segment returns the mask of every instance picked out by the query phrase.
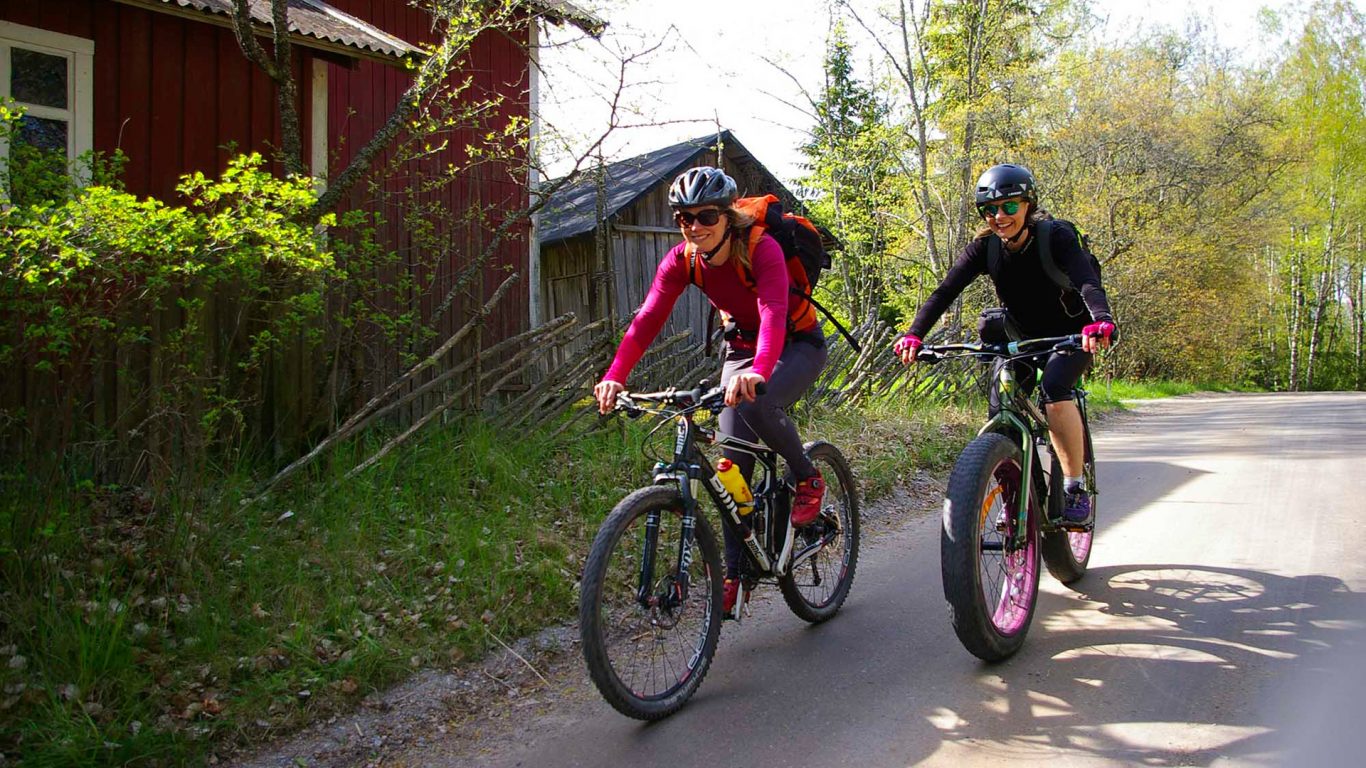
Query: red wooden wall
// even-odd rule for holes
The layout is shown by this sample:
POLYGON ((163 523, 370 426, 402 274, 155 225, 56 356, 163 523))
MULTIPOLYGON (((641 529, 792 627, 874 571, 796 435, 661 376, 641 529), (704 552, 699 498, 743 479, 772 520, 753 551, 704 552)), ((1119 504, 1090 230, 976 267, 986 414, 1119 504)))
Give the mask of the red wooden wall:
POLYGON ((120 147, 128 158, 124 180, 130 192, 176 202, 175 187, 181 173, 197 170, 210 174, 222 169, 230 155, 223 147, 234 142, 240 151, 256 150, 268 154, 272 145, 279 145, 279 123, 274 104, 274 88, 268 78, 245 60, 230 29, 130 7, 107 0, 0 0, 0 19, 95 41, 94 92, 94 149, 106 153, 120 147))
MULTIPOLYGON (((180 175, 195 170, 214 175, 232 154, 254 150, 269 156, 281 140, 273 83, 244 58, 230 29, 104 0, 0 0, 0 20, 94 40, 94 149, 107 153, 119 147, 128 158, 124 178, 128 191, 177 203, 174 189, 180 175)), ((330 175, 338 173, 388 116, 410 81, 406 71, 366 59, 346 65, 329 60, 330 175)), ((381 211, 389 222, 381 239, 410 258, 404 261, 426 289, 404 298, 428 319, 457 276, 483 248, 491 228, 503 222, 499 215, 485 227, 443 227, 447 243, 436 266, 410 251, 413 243, 395 211, 381 209, 386 203, 360 189, 346 205, 381 211)), ((438 342, 452 334, 513 270, 522 274, 523 282, 505 298, 478 341, 483 348, 527 328, 526 281, 529 227, 521 224, 483 268, 473 296, 459 300, 434 326, 438 342)), ((498 92, 507 98, 501 117, 528 115, 526 32, 519 40, 505 33, 488 33, 475 42, 466 68, 452 78, 473 77, 475 96, 498 92)), ((447 210, 458 213, 472 206, 492 204, 504 210, 518 210, 528 201, 524 174, 500 164, 476 165, 433 194, 447 210)), ((331 0, 335 6, 415 45, 433 38, 430 19, 401 0, 331 0)), ((392 381, 402 367, 398 350, 368 346, 360 389, 349 394, 359 402, 392 381)), ((316 406, 302 401, 267 404, 261 411, 261 430, 274 439, 303 432, 284 425, 291 420, 317 419, 316 406)), ((266 397, 283 390, 297 396, 316 388, 306 360, 283 360, 266 397)), ((305 152, 309 149, 312 58, 306 48, 295 48, 305 152)), ((449 149, 420 162, 428 173, 464 161, 464 147, 476 137, 468 131, 452 138, 449 149)), ((119 422, 125 394, 93 396, 106 427, 119 422)), ((143 384, 155 388, 158 374, 150 370, 143 384)), ((354 403, 337 403, 343 417, 354 403)), ((398 191, 402 180, 386 184, 389 191, 398 191)))
MULTIPOLYGON (((256 150, 268 155, 281 142, 273 86, 265 74, 245 60, 230 29, 102 0, 0 0, 0 19, 95 41, 94 148, 105 153, 120 147, 128 158, 124 180, 129 192, 175 202, 175 186, 181 174, 197 170, 212 174, 222 169, 231 154, 224 147, 235 143, 238 152, 256 150)), ((389 115, 410 80, 406 71, 366 59, 351 67, 329 64, 329 125, 332 173, 339 172, 389 115)), ((456 72, 452 79, 473 76, 475 98, 494 93, 507 97, 502 117, 529 115, 525 31, 520 41, 505 33, 484 34, 472 48, 468 70, 456 72)), ((448 210, 459 212, 478 204, 500 204, 514 210, 526 204, 525 175, 500 165, 479 165, 439 193, 448 210)), ((435 39, 429 17, 400 0, 333 0, 333 5, 413 44, 435 39)), ((518 227, 519 239, 505 243, 485 270, 485 289, 490 293, 512 269, 526 273, 528 227, 518 227)), ((526 329, 525 289, 508 298, 489 332, 496 339, 526 329)), ((449 149, 424 161, 430 171, 465 160, 463 147, 474 140, 473 131, 454 137, 449 149)), ((310 85, 306 49, 298 48, 305 153, 308 149, 310 85)), ((452 269, 460 269, 459 258, 480 250, 484 232, 451 233, 460 252, 452 254, 452 269)), ((385 239, 399 250, 409 246, 407 234, 394 225, 385 239)), ((444 295, 448 276, 435 282, 436 295, 444 295)), ((364 206, 372 202, 359 194, 351 204, 364 206)))
MULTIPOLYGON (((410 82, 405 71, 362 59, 355 68, 329 67, 329 130, 340 142, 341 152, 331 160, 334 174, 387 118, 410 82)), ((482 99, 498 93, 506 99, 499 116, 505 121, 513 116, 525 119, 529 113, 527 41, 525 30, 517 40, 507 33, 487 33, 476 40, 465 67, 452 76, 453 81, 472 76, 472 98, 482 99)), ((526 330, 529 312, 526 306, 529 223, 515 228, 516 238, 503 243, 492 260, 484 266, 481 295, 489 296, 513 270, 522 274, 521 288, 508 293, 486 329, 485 344, 526 330)), ((436 194, 446 209, 457 214, 475 206, 493 205, 497 210, 518 210, 528 203, 525 172, 498 164, 473 166, 436 194)), ((437 40, 429 17, 400 0, 330 0, 332 5, 414 45, 437 40)), ((457 273, 483 248, 488 232, 480 226, 464 232, 453 226, 445 233, 451 249, 451 258, 433 275, 423 276, 431 288, 422 299, 425 316, 449 291, 457 273)), ((466 164, 465 145, 477 142, 475 130, 465 130, 454 134, 447 149, 416 164, 429 175, 450 164, 466 164)), ((473 307, 468 301, 443 317, 435 329, 443 339, 463 325, 473 307)), ((387 240, 403 250, 411 241, 396 223, 389 228, 387 240)), ((351 204, 370 210, 383 210, 379 203, 360 194, 351 204)), ((489 221, 489 229, 503 223, 501 214, 489 221)), ((402 180, 389 184, 389 191, 397 192, 402 180)), ((391 222, 393 211, 384 211, 391 222)))

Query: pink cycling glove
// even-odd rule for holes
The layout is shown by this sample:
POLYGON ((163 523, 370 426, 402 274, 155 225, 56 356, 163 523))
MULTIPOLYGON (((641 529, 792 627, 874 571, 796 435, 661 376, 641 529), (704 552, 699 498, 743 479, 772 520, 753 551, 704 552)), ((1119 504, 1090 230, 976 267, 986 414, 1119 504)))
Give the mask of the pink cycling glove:
POLYGON ((1115 324, 1110 321, 1099 321, 1086 325, 1082 330, 1082 335, 1093 338, 1102 337, 1107 340, 1114 336, 1117 329, 1115 324))
POLYGON ((899 356, 907 349, 919 350, 923 345, 922 340, 913 333, 907 332, 894 343, 893 352, 899 356))

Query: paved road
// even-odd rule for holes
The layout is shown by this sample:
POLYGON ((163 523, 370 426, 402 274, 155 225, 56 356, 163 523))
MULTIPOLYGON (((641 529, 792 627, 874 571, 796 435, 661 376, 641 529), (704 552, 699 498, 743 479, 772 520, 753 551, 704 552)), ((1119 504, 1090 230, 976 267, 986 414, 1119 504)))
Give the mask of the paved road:
POLYGON ((1045 575, 1040 605, 1024 651, 1005 664, 985 665, 963 651, 948 624, 940 585, 937 517, 923 514, 870 543, 846 609, 828 624, 809 628, 772 599, 740 627, 728 623, 710 675, 687 708, 663 722, 648 726, 620 717, 597 697, 581 673, 564 684, 556 702, 504 723, 487 723, 482 755, 435 742, 385 764, 556 767, 583 766, 822 766, 994 765, 1002 761, 1056 765, 1361 765, 1355 750, 1366 688, 1366 500, 1366 396, 1358 394, 1192 396, 1142 404, 1099 432, 1101 522, 1091 572, 1069 590, 1045 575))

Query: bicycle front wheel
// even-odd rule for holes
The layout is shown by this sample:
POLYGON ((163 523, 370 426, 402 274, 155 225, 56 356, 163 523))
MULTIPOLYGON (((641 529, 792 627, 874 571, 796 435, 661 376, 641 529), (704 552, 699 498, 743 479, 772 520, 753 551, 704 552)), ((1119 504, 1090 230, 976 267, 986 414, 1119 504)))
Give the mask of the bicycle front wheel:
POLYGON ((991 662, 1009 657, 1022 646, 1036 605, 1040 562, 1036 511, 1030 510, 1023 547, 1011 544, 1018 523, 1017 508, 1023 475, 1020 448, 1006 436, 988 433, 973 440, 960 456, 951 473, 941 536, 941 563, 944 592, 956 634, 969 653, 991 662))
POLYGON ((820 623, 834 616, 848 596, 856 569, 860 538, 859 509, 855 479, 847 461, 835 446, 822 440, 806 445, 806 453, 823 477, 826 487, 820 515, 816 522, 795 532, 794 560, 805 552, 810 557, 778 579, 780 590, 789 608, 801 619, 814 623, 820 623))
POLYGON ((605 699, 622 714, 641 720, 657 720, 681 708, 704 679, 718 643, 722 614, 722 573, 717 542, 705 518, 697 514, 690 547, 683 551, 683 500, 676 487, 654 486, 633 491, 614 508, 599 530, 586 561, 581 586, 579 618, 583 650, 590 676, 605 699))

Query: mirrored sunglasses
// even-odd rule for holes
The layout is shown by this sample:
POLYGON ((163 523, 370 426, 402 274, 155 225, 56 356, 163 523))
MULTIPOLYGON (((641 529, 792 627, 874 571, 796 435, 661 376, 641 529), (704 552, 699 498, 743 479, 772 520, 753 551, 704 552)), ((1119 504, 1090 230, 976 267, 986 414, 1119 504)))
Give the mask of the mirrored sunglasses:
POLYGON ((1019 210, 1022 203, 1019 201, 1007 201, 999 205, 989 204, 979 206, 979 211, 982 216, 986 217, 995 216, 999 211, 1003 211, 1007 215, 1015 215, 1019 210))
POLYGON ((700 223, 704 226, 713 226, 718 223, 722 215, 722 211, 714 208, 709 208, 701 211, 695 214, 689 212, 679 211, 674 214, 674 220, 681 227, 690 227, 695 221, 700 223))

